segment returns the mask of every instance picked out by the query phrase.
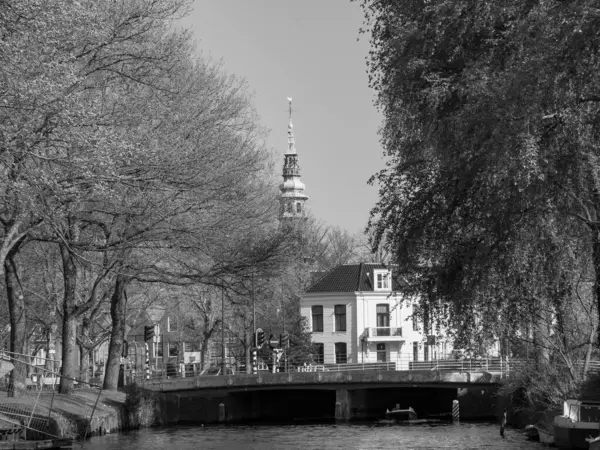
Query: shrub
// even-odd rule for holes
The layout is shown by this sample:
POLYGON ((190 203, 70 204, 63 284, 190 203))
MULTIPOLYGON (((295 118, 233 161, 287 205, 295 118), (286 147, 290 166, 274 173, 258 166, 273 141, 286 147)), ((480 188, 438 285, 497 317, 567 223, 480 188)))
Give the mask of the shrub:
POLYGON ((155 397, 153 393, 143 388, 136 384, 132 384, 127 386, 123 389, 126 394, 124 406, 127 416, 128 424, 130 428, 149 427, 155 425, 155 397))

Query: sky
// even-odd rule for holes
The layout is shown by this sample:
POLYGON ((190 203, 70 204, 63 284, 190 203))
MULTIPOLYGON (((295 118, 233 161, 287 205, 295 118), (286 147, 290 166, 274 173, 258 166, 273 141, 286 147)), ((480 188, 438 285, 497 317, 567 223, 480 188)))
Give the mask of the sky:
POLYGON ((227 72, 245 79, 254 95, 253 102, 262 123, 269 131, 267 144, 276 154, 277 171, 281 173, 284 153, 287 147, 288 97, 292 97, 294 132, 302 178, 309 198, 308 206, 313 216, 331 226, 338 226, 352 233, 362 232, 367 224, 370 210, 377 200, 377 187, 367 185, 367 179, 385 166, 377 131, 382 119, 373 104, 374 93, 368 86, 365 58, 369 50, 368 36, 358 34, 364 18, 359 5, 348 0, 195 0, 192 13, 184 23, 193 30, 199 51, 204 55, 222 61, 227 72))

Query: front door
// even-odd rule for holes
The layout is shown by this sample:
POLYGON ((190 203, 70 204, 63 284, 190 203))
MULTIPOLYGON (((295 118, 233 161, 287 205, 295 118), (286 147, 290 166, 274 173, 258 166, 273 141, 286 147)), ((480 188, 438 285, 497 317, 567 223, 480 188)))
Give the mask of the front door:
POLYGON ((384 343, 381 343, 377 344, 377 362, 386 362, 387 358, 386 352, 386 348, 384 343))

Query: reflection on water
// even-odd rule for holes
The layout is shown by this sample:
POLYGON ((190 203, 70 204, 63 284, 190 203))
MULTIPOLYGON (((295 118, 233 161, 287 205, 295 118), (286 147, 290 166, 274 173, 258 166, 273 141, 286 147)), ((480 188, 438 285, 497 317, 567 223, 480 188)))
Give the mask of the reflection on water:
POLYGON ((542 450, 544 447, 539 443, 528 441, 519 430, 507 430, 504 439, 499 436, 499 425, 484 423, 463 423, 456 425, 449 423, 421 423, 402 425, 347 424, 289 425, 244 425, 189 427, 143 430, 135 432, 93 438, 77 447, 88 450, 112 449, 145 450, 171 450, 214 449, 218 450, 243 449, 267 450, 274 449, 296 449, 300 450, 319 449, 401 449, 405 450, 420 449, 450 449, 454 450, 467 449, 495 449, 499 450, 530 449, 542 450))

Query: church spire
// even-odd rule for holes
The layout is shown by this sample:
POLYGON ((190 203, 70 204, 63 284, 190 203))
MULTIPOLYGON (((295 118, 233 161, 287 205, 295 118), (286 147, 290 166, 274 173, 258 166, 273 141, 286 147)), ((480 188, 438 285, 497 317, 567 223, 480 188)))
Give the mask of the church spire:
POLYGON ((289 108, 289 112, 288 135, 288 150, 286 154, 295 154, 296 152, 294 135, 293 131, 292 114, 292 98, 288 97, 289 108))
POLYGON ((298 163, 298 155, 296 150, 292 119, 292 99, 288 97, 289 109, 288 138, 288 148, 284 155, 283 178, 283 182, 280 187, 281 192, 280 201, 280 220, 289 220, 304 217, 305 213, 305 203, 309 198, 304 194, 305 186, 300 177, 300 169, 298 163))

